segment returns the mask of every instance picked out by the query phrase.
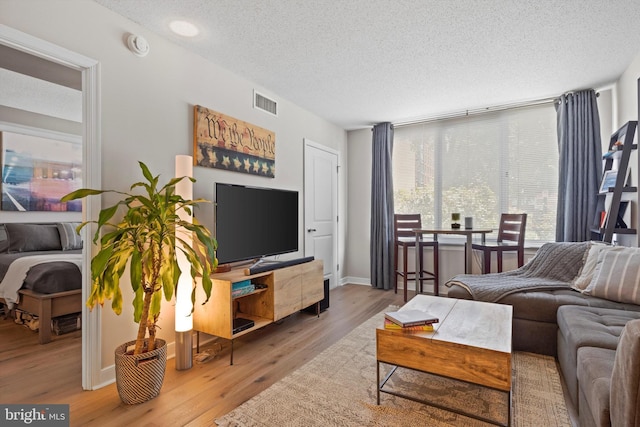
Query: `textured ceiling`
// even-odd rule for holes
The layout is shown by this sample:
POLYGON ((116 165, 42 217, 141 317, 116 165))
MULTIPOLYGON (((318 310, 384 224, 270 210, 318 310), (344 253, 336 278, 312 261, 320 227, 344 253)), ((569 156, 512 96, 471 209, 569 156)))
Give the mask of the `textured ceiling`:
POLYGON ((597 88, 614 82, 640 52, 640 1, 636 0, 419 0, 321 0, 311 1, 289 0, 94 0, 115 12, 251 81, 280 98, 284 98, 346 129, 359 128, 383 121, 399 122, 473 109, 552 97, 568 91, 592 87, 597 88), (191 21, 201 29, 201 34, 193 39, 182 38, 169 32, 168 23, 175 18, 191 21))

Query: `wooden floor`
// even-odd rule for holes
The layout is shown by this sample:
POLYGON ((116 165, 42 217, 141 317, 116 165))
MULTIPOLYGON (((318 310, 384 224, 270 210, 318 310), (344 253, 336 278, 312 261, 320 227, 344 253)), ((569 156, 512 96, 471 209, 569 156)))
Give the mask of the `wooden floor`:
MULTIPOLYGON (((81 387, 81 340, 80 331, 54 338, 54 342, 42 346, 37 345, 37 334, 11 323, 11 320, 0 320, 0 402, 4 404, 16 403, 29 404, 70 404, 71 426, 120 426, 132 424, 147 426, 212 426, 214 419, 228 412, 295 370, 369 318, 392 304, 403 305, 402 296, 391 291, 383 291, 360 285, 346 285, 330 291, 330 308, 318 316, 301 312, 238 339, 234 342, 234 366, 229 365, 229 342, 222 340, 222 352, 214 359, 185 371, 175 371, 174 360, 168 360, 164 384, 159 397, 143 404, 130 406, 121 403, 114 384, 95 391, 83 391, 81 387)), ((214 348, 215 341, 200 349, 214 348)))

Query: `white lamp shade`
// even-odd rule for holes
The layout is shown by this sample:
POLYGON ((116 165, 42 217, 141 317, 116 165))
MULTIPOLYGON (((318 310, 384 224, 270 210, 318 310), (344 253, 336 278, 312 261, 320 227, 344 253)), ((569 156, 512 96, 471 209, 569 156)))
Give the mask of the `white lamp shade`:
MULTIPOLYGON (((191 294, 192 286, 192 279, 190 275, 190 265, 186 257, 180 249, 182 245, 181 241, 176 241, 176 256, 181 273, 178 282, 176 293, 175 316, 175 330, 178 332, 183 332, 191 330, 193 326, 191 294)), ((185 176, 192 177, 193 173, 193 161, 191 156, 185 155, 177 155, 175 162, 175 177, 181 177, 185 176)), ((192 182, 188 179, 184 179, 176 185, 176 194, 181 196, 184 200, 191 200, 193 197, 193 187, 192 182)), ((186 244, 190 246, 192 241, 191 233, 187 231, 184 227, 179 227, 176 231, 176 235, 184 240, 186 244)), ((179 209, 177 213, 181 219, 191 223, 192 219, 191 215, 183 209, 179 209)))

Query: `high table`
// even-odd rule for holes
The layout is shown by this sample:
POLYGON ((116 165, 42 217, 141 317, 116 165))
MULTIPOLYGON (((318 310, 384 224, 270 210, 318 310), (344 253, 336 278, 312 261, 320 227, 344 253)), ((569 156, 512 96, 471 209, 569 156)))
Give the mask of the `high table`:
MULTIPOLYGON (((416 242, 416 248, 420 248, 419 243, 424 234, 433 234, 434 241, 436 241, 439 234, 448 235, 465 235, 467 239, 465 245, 465 273, 472 273, 472 257, 471 255, 473 239, 473 234, 480 234, 482 243, 484 244, 486 239, 486 234, 494 231, 491 229, 478 229, 480 228, 469 229, 460 227, 459 229, 449 228, 412 229, 414 230, 416 242)), ((419 260, 422 255, 419 250, 415 250, 415 258, 416 266, 420 265, 419 260)), ((418 292, 418 282, 421 278, 416 275, 416 292, 418 292)), ((437 285, 434 289, 437 290, 437 285)))

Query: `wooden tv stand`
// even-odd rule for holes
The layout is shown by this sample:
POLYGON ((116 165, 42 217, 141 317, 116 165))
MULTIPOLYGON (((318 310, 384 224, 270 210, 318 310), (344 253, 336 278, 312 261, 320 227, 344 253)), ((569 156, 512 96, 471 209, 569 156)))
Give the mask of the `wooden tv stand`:
MULTIPOLYGON (((210 300, 205 305, 196 303, 193 314, 194 330, 200 332, 231 340, 231 349, 230 364, 233 364, 233 340, 237 338, 281 319, 316 303, 319 316, 319 303, 324 297, 323 272, 323 263, 320 259, 309 262, 246 276, 243 268, 233 269, 231 271, 212 275, 212 288, 210 300), (245 281, 249 280, 255 284, 267 285, 266 287, 238 297, 232 297, 232 284, 245 281), (255 326, 233 334, 233 321, 236 317, 253 320, 255 326)), ((198 289, 197 301, 204 301, 203 291, 198 289)))

